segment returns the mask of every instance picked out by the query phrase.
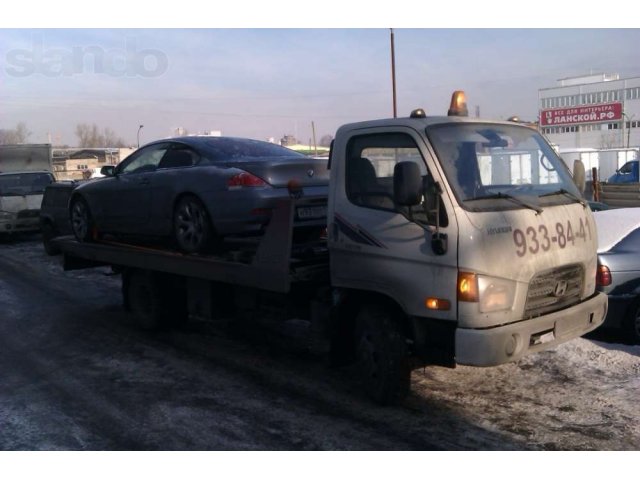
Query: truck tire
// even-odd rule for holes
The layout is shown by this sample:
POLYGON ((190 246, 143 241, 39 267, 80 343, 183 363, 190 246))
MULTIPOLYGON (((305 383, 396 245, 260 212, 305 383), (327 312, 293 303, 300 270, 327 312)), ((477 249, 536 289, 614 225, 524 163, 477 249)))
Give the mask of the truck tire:
POLYGON ((625 339, 632 344, 640 344, 640 299, 637 299, 632 305, 628 311, 622 326, 625 339))
POLYGON ((185 291, 181 289, 172 288, 167 279, 150 271, 134 269, 123 272, 123 290, 125 309, 131 312, 134 316, 137 326, 144 330, 158 330, 178 324, 186 320, 188 316, 185 291))
POLYGON ((89 242, 93 240, 94 230, 94 224, 88 204, 83 198, 78 196, 72 202, 70 208, 70 218, 71 228, 76 239, 81 242, 89 242))
POLYGON ((409 393, 411 371, 406 338, 400 331, 393 315, 381 308, 369 306, 361 309, 356 320, 356 365, 357 371, 364 388, 369 396, 377 403, 384 405, 398 404, 409 393))
POLYGON ((173 223, 174 239, 178 249, 186 253, 198 253, 203 252, 211 247, 214 234, 212 225, 206 208, 198 198, 191 195, 181 197, 174 210, 173 223))

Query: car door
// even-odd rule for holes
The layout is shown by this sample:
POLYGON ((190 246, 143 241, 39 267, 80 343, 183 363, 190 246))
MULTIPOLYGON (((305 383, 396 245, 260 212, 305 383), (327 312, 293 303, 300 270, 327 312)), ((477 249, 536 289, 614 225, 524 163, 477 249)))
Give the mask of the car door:
POLYGON ((116 168, 114 177, 110 178, 109 184, 101 189, 99 201, 102 207, 104 229, 120 233, 147 233, 151 209, 151 185, 158 166, 170 145, 167 141, 145 147, 129 157, 116 168))
POLYGON ((198 176, 192 167, 198 162, 200 156, 197 151, 185 144, 178 142, 171 142, 171 146, 166 152, 159 164, 157 169, 150 178, 150 221, 148 227, 149 233, 161 235, 169 234, 173 228, 173 211, 176 197, 184 192, 197 192, 198 176))

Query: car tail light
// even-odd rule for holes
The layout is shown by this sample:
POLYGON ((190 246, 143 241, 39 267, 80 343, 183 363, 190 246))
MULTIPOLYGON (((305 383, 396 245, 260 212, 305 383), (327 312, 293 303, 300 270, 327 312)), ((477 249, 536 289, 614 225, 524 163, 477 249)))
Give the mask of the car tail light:
POLYGON ((607 266, 599 264, 597 268, 596 281, 597 286, 601 287, 608 286, 612 284, 612 276, 610 270, 607 266))
POLYGON ((265 181, 258 177, 250 173, 246 172, 242 172, 233 176, 227 180, 227 184, 229 188, 259 187, 267 186, 268 185, 265 181))

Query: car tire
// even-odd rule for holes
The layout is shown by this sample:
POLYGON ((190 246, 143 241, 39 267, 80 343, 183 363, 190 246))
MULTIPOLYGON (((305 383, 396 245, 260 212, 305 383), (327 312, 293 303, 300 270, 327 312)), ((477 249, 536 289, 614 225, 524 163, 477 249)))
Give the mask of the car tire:
POLYGON ((94 238, 94 233, 95 227, 89 207, 86 201, 81 197, 76 197, 72 202, 70 208, 70 220, 72 232, 78 241, 83 242, 91 242, 94 238))
POLYGON ((210 250, 213 246, 213 241, 215 237, 212 224, 209 218, 208 212, 202 203, 197 197, 189 195, 181 198, 176 205, 173 217, 173 224, 174 240, 178 249, 183 252, 188 253, 201 253, 210 250))
POLYGON ((61 253, 59 249, 50 242, 59 235, 57 231, 50 221, 44 221, 41 226, 41 230, 42 236, 43 247, 46 253, 51 256, 57 255, 61 253))
POLYGON ((368 395, 377 403, 383 405, 389 405, 396 404, 406 397, 410 390, 411 371, 406 337, 400 332, 396 318, 384 309, 366 305, 359 313, 356 320, 356 368, 359 379, 368 395))
POLYGON ((640 344, 640 299, 637 299, 628 311, 623 323, 623 331, 625 339, 632 344, 640 344))

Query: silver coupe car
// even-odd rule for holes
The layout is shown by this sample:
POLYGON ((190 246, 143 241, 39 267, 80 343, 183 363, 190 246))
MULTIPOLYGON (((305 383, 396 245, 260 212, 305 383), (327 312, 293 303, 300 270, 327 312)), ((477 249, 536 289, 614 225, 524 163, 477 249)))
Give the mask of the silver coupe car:
POLYGON ((243 235, 260 233, 269 221, 271 212, 278 201, 290 195, 288 185, 292 181, 303 190, 305 196, 320 198, 319 203, 297 213, 296 221, 309 227, 326 225, 326 201, 329 177, 326 159, 311 158, 281 146, 255 140, 240 138, 192 136, 155 141, 139 149, 116 166, 104 166, 101 172, 105 177, 82 184, 74 190, 69 202, 69 209, 72 231, 79 241, 94 241, 105 233, 120 236, 145 236, 171 238, 179 250, 190 253, 207 251, 220 244, 222 238, 232 235, 243 235))

